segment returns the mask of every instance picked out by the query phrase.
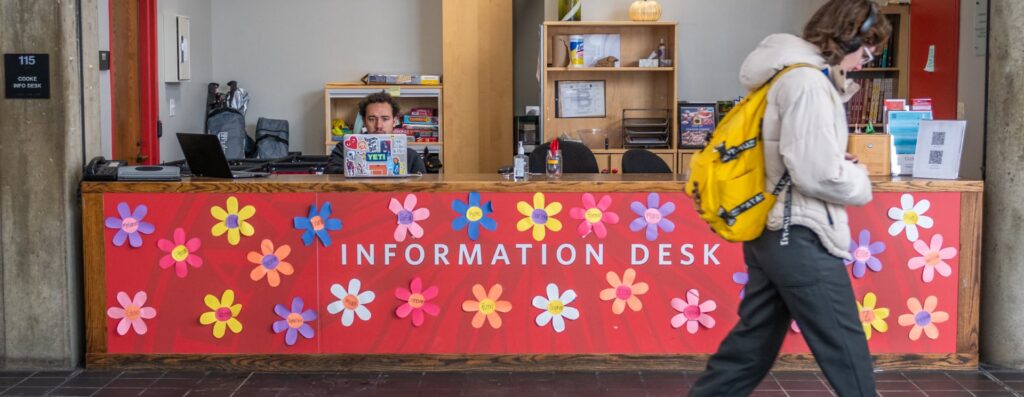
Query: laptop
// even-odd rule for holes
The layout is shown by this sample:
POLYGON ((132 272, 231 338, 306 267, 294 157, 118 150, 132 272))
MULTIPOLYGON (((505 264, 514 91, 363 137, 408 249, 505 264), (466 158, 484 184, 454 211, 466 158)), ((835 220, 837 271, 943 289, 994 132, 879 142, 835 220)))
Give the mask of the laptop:
POLYGON ((399 134, 349 134, 343 138, 342 143, 345 155, 345 168, 344 173, 346 177, 408 177, 407 160, 407 136, 399 134))
POLYGON ((200 177, 229 178, 248 178, 269 176, 269 173, 263 172, 231 171, 230 167, 218 137, 212 134, 201 134, 177 133, 178 140, 192 175, 200 177))

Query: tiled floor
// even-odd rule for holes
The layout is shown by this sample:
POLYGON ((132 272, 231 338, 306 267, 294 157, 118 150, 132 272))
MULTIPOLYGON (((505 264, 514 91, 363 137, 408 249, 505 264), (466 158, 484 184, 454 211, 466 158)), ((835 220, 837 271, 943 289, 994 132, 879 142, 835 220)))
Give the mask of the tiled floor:
MULTIPOLYGON (((109 396, 277 396, 512 396, 540 397, 545 396, 684 396, 698 374, 690 372, 644 372, 482 373, 245 373, 162 371, 151 372, 54 371, 0 371, 0 395, 109 396)), ((982 369, 976 372, 883 372, 875 375, 880 396, 979 396, 1022 396, 1024 392, 1024 372, 982 369)), ((755 392, 753 396, 832 396, 821 373, 776 372, 770 375, 755 392)))

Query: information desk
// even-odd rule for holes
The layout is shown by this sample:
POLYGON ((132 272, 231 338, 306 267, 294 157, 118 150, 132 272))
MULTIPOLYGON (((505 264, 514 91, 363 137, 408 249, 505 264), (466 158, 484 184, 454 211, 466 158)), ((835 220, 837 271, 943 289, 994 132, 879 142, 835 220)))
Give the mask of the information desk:
MULTIPOLYGON (((252 180, 191 180, 169 183, 82 183, 88 366, 95 367, 197 367, 244 370, 555 370, 700 369, 735 322, 746 276, 740 245, 719 240, 697 216, 677 176, 567 175, 558 181, 511 182, 498 175, 444 175, 401 180, 347 180, 339 176, 281 176, 252 180)), ((853 261, 847 265, 877 367, 892 369, 974 369, 978 362, 979 259, 983 183, 978 181, 874 180, 874 201, 863 208, 850 208, 853 261)), ((778 368, 817 369, 795 323, 784 345, 778 368)))

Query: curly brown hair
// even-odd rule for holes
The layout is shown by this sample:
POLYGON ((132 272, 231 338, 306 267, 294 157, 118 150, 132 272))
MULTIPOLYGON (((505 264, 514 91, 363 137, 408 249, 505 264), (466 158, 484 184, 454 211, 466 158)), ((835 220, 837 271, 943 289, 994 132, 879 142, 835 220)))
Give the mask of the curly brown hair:
POLYGON ((386 103, 390 105, 392 109, 392 116, 397 117, 400 112, 400 107, 397 101, 390 95, 386 92, 382 91, 368 95, 363 100, 359 102, 358 106, 360 114, 365 118, 367 107, 372 104, 379 103, 386 103))
POLYGON ((817 10, 805 27, 803 33, 804 39, 820 48, 827 62, 832 65, 837 65, 848 54, 859 49, 860 45, 851 50, 846 49, 852 43, 859 43, 866 46, 876 46, 888 40, 893 30, 888 18, 878 12, 878 5, 871 0, 831 0, 817 10), (872 12, 875 14, 875 22, 865 31, 861 31, 872 12))

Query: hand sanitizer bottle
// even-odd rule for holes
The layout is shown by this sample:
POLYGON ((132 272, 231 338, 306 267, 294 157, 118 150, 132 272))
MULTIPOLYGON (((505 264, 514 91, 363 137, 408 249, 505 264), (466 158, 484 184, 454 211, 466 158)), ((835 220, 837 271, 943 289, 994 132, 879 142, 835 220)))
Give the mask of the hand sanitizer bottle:
POLYGON ((517 154, 514 158, 513 173, 513 179, 519 181, 523 181, 528 179, 528 174, 527 170, 528 164, 528 160, 524 150, 522 141, 519 141, 517 154))

